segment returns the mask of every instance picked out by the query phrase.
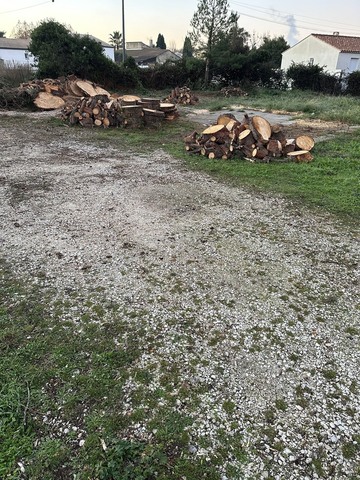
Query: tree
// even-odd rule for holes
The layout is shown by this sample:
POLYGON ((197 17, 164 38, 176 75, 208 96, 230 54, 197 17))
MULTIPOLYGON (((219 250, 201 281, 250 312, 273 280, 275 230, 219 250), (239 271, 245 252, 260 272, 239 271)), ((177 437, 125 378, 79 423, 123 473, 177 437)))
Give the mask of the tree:
POLYGON ((122 35, 119 31, 115 31, 111 34, 110 35, 110 44, 114 46, 115 50, 120 50, 122 46, 122 35))
POLYGON ((106 70, 107 66, 106 61, 112 62, 103 55, 103 49, 101 44, 88 36, 82 36, 77 34, 73 34, 67 27, 55 21, 51 20, 41 22, 39 26, 35 28, 32 34, 29 49, 37 60, 38 74, 41 77, 50 77, 55 78, 59 76, 67 75, 71 73, 83 78, 90 78, 95 81, 100 69, 106 70))
POLYGON ((234 12, 229 12, 229 5, 228 0, 199 0, 197 10, 194 14, 190 24, 192 28, 191 37, 192 43, 204 57, 206 62, 205 75, 205 85, 209 85, 210 75, 210 65, 211 57, 214 46, 222 34, 227 34, 237 23, 239 16, 234 12))
POLYGON ((12 36, 13 38, 24 39, 29 39, 31 36, 32 31, 34 30, 36 26, 34 23, 30 22, 29 23, 25 21, 22 22, 19 20, 16 25, 13 29, 12 32, 12 36))
POLYGON ((5 38, 6 31, 5 33, 5 31, 0 31, 0 38, 5 38))
POLYGON ((161 33, 159 33, 157 38, 156 47, 162 49, 166 49, 166 45, 164 37, 161 33))
POLYGON ((182 55, 184 59, 193 57, 193 49, 190 37, 188 36, 186 36, 184 42, 182 55))

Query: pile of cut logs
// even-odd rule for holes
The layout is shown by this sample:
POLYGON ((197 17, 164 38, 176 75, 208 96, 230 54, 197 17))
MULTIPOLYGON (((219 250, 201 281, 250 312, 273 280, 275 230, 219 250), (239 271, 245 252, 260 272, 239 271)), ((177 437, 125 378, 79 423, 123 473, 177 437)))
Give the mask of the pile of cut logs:
POLYGON ((236 156, 244 158, 252 162, 286 161, 309 162, 314 159, 310 152, 315 144, 314 140, 311 136, 305 135, 298 136, 294 139, 287 139, 279 124, 272 125, 264 118, 260 116, 250 116, 246 114, 241 122, 237 120, 233 114, 227 113, 219 116, 216 124, 207 128, 200 134, 195 131, 185 137, 185 148, 190 153, 203 155, 211 159, 221 159, 226 160, 236 156))
POLYGON ((78 79, 76 76, 72 75, 67 77, 61 77, 57 79, 36 79, 26 83, 22 83, 18 88, 18 91, 35 91, 37 94, 34 100, 34 104, 39 108, 45 110, 50 110, 62 108, 68 103, 76 101, 79 97, 101 95, 105 95, 110 96, 110 93, 104 89, 90 81, 78 79))
POLYGON ((132 95, 128 95, 120 96, 116 99, 104 94, 101 94, 88 97, 81 97, 76 103, 65 105, 62 111, 62 117, 64 121, 68 121, 72 125, 79 124, 85 127, 120 127, 139 128, 143 126, 155 126, 159 124, 164 120, 174 120, 178 115, 175 104, 169 103, 162 103, 159 99, 149 98, 142 98, 132 95))
POLYGON ((167 96, 164 100, 164 102, 167 102, 176 104, 189 105, 193 105, 197 104, 199 100, 198 97, 191 92, 191 89, 186 86, 182 86, 184 87, 177 87, 172 90, 169 96, 167 96))

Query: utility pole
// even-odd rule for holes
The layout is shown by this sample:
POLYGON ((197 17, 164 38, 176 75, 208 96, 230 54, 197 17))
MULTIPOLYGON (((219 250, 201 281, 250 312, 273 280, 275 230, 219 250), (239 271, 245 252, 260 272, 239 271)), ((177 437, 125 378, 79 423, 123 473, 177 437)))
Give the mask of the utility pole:
POLYGON ((123 48, 122 47, 123 54, 123 63, 125 62, 126 56, 126 51, 125 32, 125 15, 124 4, 124 0, 122 0, 122 32, 123 48))

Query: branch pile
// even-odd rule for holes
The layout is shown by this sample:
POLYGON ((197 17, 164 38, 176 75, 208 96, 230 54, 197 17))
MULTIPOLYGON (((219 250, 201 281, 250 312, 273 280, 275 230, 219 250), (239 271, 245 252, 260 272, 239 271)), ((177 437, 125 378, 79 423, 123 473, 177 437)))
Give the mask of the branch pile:
POLYGON ((235 157, 243 158, 252 162, 260 162, 285 161, 308 162, 314 160, 311 151, 315 143, 312 137, 305 135, 298 136, 294 139, 287 139, 279 124, 272 125, 264 118, 260 116, 251 116, 245 115, 241 123, 231 114, 223 114, 218 117, 216 124, 209 127, 200 134, 195 131, 185 137, 185 148, 190 153, 199 154, 211 159, 221 159, 226 160, 235 157))
POLYGON ((177 87, 172 90, 169 96, 164 99, 163 101, 169 103, 187 105, 193 105, 197 104, 199 100, 197 96, 192 93, 190 88, 189 88, 185 86, 181 87, 177 87))
POLYGON ((0 91, 0 109, 11 110, 21 110, 34 108, 34 101, 38 94, 40 90, 37 88, 30 88, 26 89, 18 88, 2 88, 0 91))
POLYGON ((141 98, 134 95, 125 95, 117 98, 113 98, 109 95, 102 94, 89 97, 83 97, 72 104, 65 105, 62 111, 62 119, 72 125, 80 124, 85 127, 118 127, 139 128, 143 126, 155 126, 166 120, 170 121, 175 119, 178 115, 175 105, 170 103, 162 103, 159 99, 149 98, 141 98))
POLYGON ((225 87, 220 90, 220 91, 225 97, 234 96, 247 96, 248 94, 243 90, 239 87, 225 87))

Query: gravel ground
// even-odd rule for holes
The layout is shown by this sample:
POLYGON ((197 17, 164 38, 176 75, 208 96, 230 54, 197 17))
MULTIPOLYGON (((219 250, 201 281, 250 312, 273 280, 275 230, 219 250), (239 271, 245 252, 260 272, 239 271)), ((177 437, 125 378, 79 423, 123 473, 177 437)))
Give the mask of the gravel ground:
MULTIPOLYGON (((330 215, 311 212, 280 197, 228 186, 200 173, 189 171, 184 164, 159 150, 149 155, 140 155, 96 143, 88 132, 75 129, 44 129, 30 114, 17 124, 11 116, 11 128, 0 118, 0 136, 2 146, 0 184, 1 254, 13 267, 14 273, 46 288, 55 288, 62 299, 75 291, 85 295, 102 288, 104 298, 134 311, 146 311, 144 339, 156 336, 157 342, 151 351, 145 349, 138 366, 144 369, 165 359, 178 367, 183 383, 189 387, 189 399, 178 399, 177 410, 191 416, 189 455, 209 457, 220 447, 228 449, 227 464, 233 464, 238 479, 360 479, 359 325, 358 280, 358 237, 354 226, 343 225, 330 215), (249 462, 242 466, 232 453, 234 432, 242 435, 242 444, 249 462), (201 400, 195 405, 190 401, 193 387, 201 400)), ((135 424, 131 435, 138 438, 150 438, 146 424, 135 424)), ((134 377, 127 384, 129 402, 124 404, 124 413, 131 408, 131 392, 137 387, 134 377)), ((80 326, 80 306, 71 313, 72 320, 80 326)), ((160 368, 150 387, 156 389, 161 373, 160 368)), ((219 469, 219 479, 226 480, 224 463, 219 469)))

